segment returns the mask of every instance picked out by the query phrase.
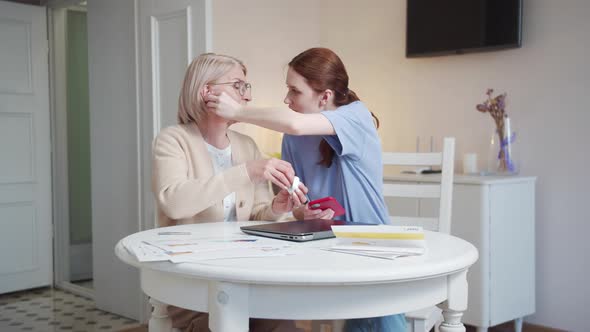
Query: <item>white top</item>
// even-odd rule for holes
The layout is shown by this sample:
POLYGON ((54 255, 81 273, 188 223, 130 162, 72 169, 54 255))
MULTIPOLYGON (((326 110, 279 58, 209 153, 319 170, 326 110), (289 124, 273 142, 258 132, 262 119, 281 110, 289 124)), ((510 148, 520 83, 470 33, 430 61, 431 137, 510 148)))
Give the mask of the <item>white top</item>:
MULTIPOLYGON (((199 278, 254 284, 313 285, 371 284, 403 281, 418 278, 425 278, 453 273, 467 268, 478 259, 477 249, 465 240, 447 234, 425 231, 427 253, 421 256, 400 258, 393 260, 374 258, 327 251, 319 249, 335 245, 335 239, 322 240, 299 243, 274 240, 282 244, 288 243, 295 246, 295 255, 255 258, 241 258, 217 260, 209 260, 196 263, 147 262, 141 263, 124 248, 121 240, 116 247, 116 255, 125 263, 144 269, 150 269, 199 278)), ((141 240, 156 236, 156 233, 164 231, 188 231, 201 237, 216 237, 224 236, 231 238, 242 231, 238 227, 262 222, 235 222, 229 223, 213 222, 207 223, 181 225, 144 231, 130 235, 126 239, 141 240)))
MULTIPOLYGON (((227 148, 223 149, 219 149, 207 143, 205 143, 208 151, 211 157, 215 175, 233 166, 232 160, 231 147, 231 143, 227 148)), ((224 221, 236 221, 237 219, 235 201, 236 203, 236 196, 234 191, 223 199, 224 215, 224 221)))

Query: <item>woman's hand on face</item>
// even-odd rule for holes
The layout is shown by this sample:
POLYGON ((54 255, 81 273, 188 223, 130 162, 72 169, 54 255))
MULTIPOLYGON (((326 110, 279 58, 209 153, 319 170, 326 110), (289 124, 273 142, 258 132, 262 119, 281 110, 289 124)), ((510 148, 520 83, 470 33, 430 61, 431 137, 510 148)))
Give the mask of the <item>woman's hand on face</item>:
POLYGON ((272 208, 273 212, 277 214, 289 212, 293 210, 297 207, 304 206, 303 204, 306 200, 305 194, 309 191, 304 184, 300 183, 298 188, 294 192, 290 194, 287 189, 283 189, 277 194, 273 200, 272 204, 272 208))
POLYGON ((270 181, 278 186, 282 189, 290 188, 294 178, 294 171, 290 163, 276 158, 272 158, 268 159, 263 159, 253 160, 246 162, 246 167, 251 180, 256 183, 266 180, 270 181))
POLYGON ((225 92, 221 92, 220 94, 214 93, 208 94, 206 98, 206 105, 208 110, 213 113, 223 118, 230 120, 235 120, 235 118, 242 110, 243 106, 225 92))

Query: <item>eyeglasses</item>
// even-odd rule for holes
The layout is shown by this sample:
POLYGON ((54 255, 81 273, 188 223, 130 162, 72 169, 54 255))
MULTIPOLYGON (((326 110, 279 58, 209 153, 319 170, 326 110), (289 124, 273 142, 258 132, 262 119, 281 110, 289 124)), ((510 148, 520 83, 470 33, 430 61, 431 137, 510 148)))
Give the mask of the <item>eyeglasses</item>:
POLYGON ((232 85, 234 89, 238 90, 238 91, 241 96, 245 96, 247 90, 251 90, 251 85, 250 83, 239 80, 237 81, 232 82, 216 83, 209 83, 209 85, 232 85))

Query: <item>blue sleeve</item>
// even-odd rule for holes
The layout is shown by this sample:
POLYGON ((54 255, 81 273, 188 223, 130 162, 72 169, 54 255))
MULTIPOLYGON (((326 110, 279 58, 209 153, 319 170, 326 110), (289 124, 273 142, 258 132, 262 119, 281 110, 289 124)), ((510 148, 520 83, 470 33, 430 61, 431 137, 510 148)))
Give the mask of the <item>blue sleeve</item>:
POLYGON ((282 141, 281 152, 281 159, 290 163, 293 164, 293 159, 292 152, 288 143, 288 140, 287 135, 283 135, 282 141))
POLYGON ((346 156, 358 159, 362 158, 365 149, 364 148, 367 137, 374 128, 373 120, 370 113, 361 102, 354 102, 350 104, 342 106, 333 111, 325 111, 321 112, 331 123, 336 134, 324 137, 330 145, 339 156, 346 156))

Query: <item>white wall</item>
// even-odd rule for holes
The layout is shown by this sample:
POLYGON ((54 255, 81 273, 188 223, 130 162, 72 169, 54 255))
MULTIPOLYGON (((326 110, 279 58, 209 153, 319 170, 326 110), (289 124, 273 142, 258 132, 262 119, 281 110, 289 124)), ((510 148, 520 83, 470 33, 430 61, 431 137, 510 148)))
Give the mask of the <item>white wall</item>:
POLYGON ((590 2, 583 0, 556 1, 552 0, 524 1, 523 48, 504 51, 417 59, 405 59, 405 18, 406 0, 373 0, 369 3, 350 0, 321 0, 321 46, 330 47, 340 54, 349 71, 351 86, 380 118, 382 125, 380 132, 385 150, 414 150, 417 135, 421 136, 423 149, 432 134, 437 140, 446 135, 457 137, 457 159, 465 152, 477 152, 482 167, 487 153, 486 142, 492 127, 491 116, 476 111, 474 106, 485 99, 486 88, 508 93, 507 111, 519 136, 518 151, 523 174, 538 176, 536 209, 537 281, 537 313, 526 320, 533 323, 573 331, 587 330, 587 313, 590 306, 589 263, 580 257, 590 251, 590 210, 588 206, 590 179, 584 169, 589 165, 590 115, 587 99, 590 91, 590 39, 588 35, 590 28, 590 2))
MULTIPOLYGON (((265 0, 240 1, 228 0, 214 0, 213 5, 213 48, 214 52, 232 55, 244 61, 248 69, 248 79, 252 84, 253 105, 261 106, 282 105, 286 93, 285 76, 287 64, 293 56, 310 47, 319 46, 319 4, 316 0, 287 1, 265 0)), ((254 126, 239 124, 231 127, 254 137, 263 153, 280 152, 280 134, 254 126)))

